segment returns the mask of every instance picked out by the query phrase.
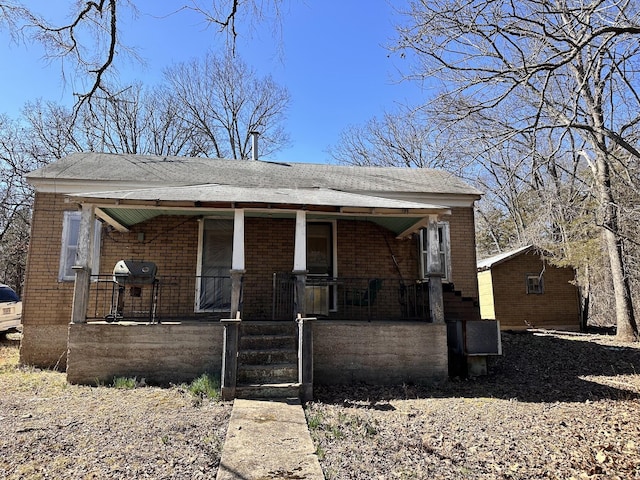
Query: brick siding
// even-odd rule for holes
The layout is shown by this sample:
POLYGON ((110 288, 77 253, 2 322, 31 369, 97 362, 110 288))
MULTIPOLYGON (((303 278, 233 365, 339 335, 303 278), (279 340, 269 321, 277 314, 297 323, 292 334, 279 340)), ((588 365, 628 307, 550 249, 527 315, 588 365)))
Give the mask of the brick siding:
MULTIPOLYGON (((58 277, 62 232, 63 214, 65 210, 78 211, 78 205, 64 201, 64 196, 50 193, 37 193, 35 199, 30 246, 24 292, 23 320, 26 337, 21 350, 21 362, 47 366, 54 364, 65 366, 66 341, 73 294, 73 282, 59 282, 58 277), (56 332, 45 337, 31 333, 41 326, 48 326, 56 332)), ((193 312, 198 245, 199 220, 196 216, 158 216, 134 226, 125 234, 103 225, 101 236, 100 275, 110 275, 116 262, 122 259, 148 260, 156 263, 159 276, 179 275, 194 278, 172 301, 180 303, 185 310, 193 312)), ((419 256, 416 238, 397 240, 393 233, 371 222, 339 219, 336 223, 338 260, 338 274, 342 277, 399 277, 392 254, 404 278, 413 280, 419 277, 419 256)), ((272 276, 274 272, 292 272, 293 262, 295 219, 288 219, 247 217, 245 221, 245 236, 246 274, 244 282, 244 311, 247 318, 271 318, 272 276)), ((452 216, 445 219, 450 225, 452 276, 456 289, 462 291, 462 295, 477 298, 477 280, 475 266, 474 220, 472 208, 454 208, 452 216)))
POLYGON ((559 268, 548 264, 544 265, 538 254, 531 252, 516 257, 493 267, 491 271, 495 317, 500 323, 502 329, 515 329, 540 328, 579 330, 579 307, 577 287, 571 283, 575 279, 573 268, 559 268), (526 274, 539 274, 543 269, 543 294, 526 294, 526 274))

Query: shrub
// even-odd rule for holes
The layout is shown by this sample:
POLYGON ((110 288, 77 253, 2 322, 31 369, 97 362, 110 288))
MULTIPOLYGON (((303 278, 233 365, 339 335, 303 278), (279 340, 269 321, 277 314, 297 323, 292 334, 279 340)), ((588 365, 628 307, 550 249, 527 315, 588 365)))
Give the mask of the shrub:
POLYGON ((136 378, 126 377, 114 377, 112 384, 113 388, 124 389, 132 389, 136 388, 137 384, 136 378))
POLYGON ((210 374, 205 373, 196 378, 188 385, 187 389, 194 397, 203 398, 207 398, 217 400, 221 397, 220 386, 220 382, 218 378, 210 374))

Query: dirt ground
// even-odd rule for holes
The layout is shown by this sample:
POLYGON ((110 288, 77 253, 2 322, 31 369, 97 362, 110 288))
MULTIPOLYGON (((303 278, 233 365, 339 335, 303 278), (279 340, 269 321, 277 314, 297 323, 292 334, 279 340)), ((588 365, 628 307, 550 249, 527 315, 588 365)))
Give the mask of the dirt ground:
POLYGON ((67 385, 64 373, 17 367, 18 342, 0 341, 0 478, 9 480, 22 479, 215 479, 232 404, 197 399, 180 387, 166 388, 147 387, 128 390, 109 387, 94 387, 67 385))
MULTIPOLYGON (((489 376, 472 380, 450 380, 428 388, 409 385, 387 388, 364 386, 316 388, 316 399, 305 410, 326 480, 343 479, 617 479, 640 479, 640 373, 640 345, 617 344, 612 337, 597 335, 571 335, 539 332, 503 335, 504 356, 491 361, 489 376)), ((17 367, 18 341, 0 341, 0 478, 15 479, 169 479, 215 478, 232 404, 206 400, 199 403, 181 387, 124 389, 66 385, 64 373, 17 367)))
POLYGON ((326 479, 640 479, 640 345, 619 344, 611 337, 599 335, 566 335, 544 332, 503 335, 503 356, 491 362, 489 376, 472 380, 454 380, 429 388, 404 387, 382 388, 316 389, 316 401, 307 408, 307 417, 326 479))

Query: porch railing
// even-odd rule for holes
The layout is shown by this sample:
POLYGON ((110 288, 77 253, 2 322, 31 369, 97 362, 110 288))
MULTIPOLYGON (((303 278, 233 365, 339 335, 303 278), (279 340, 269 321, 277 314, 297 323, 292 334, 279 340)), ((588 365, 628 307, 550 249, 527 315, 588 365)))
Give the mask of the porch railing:
MULTIPOLYGON (((87 320, 160 322, 164 321, 193 319, 213 321, 229 317, 231 304, 231 276, 198 276, 180 275, 158 276, 155 283, 147 285, 119 285, 113 281, 112 275, 92 276, 87 313, 87 320)), ((306 280, 305 293, 306 315, 321 318, 345 320, 416 320, 429 321, 429 305, 428 284, 415 280, 408 281, 390 277, 320 277, 309 275, 306 280)), ((247 320, 256 319, 293 321, 299 312, 295 312, 295 276, 290 273, 273 273, 271 287, 252 278, 243 287, 245 300, 242 318, 247 320)))
POLYGON ((120 285, 114 282, 112 275, 91 276, 89 303, 86 319, 114 321, 126 320, 141 321, 157 321, 198 317, 216 319, 228 317, 230 311, 231 295, 231 276, 159 276, 154 283, 145 285, 120 285))
MULTIPOLYGON (((318 317, 348 320, 391 320, 396 319, 429 320, 429 307, 428 288, 420 280, 408 281, 397 278, 367 277, 333 277, 308 275, 306 280, 305 291, 305 314, 318 317)), ((277 320, 285 320, 293 318, 300 312, 295 312, 295 301, 294 294, 295 278, 292 273, 273 273, 272 317, 277 320)))

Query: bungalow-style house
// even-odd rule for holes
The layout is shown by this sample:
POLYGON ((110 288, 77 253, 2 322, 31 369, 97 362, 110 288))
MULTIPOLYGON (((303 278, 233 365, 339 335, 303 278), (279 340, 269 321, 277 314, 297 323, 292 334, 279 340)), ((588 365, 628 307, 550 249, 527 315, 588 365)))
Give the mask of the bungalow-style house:
MULTIPOLYGON (((275 384, 300 387, 307 398, 313 383, 371 382, 376 383, 425 382, 448 374, 452 335, 447 346, 447 322, 479 321, 473 206, 480 193, 451 174, 438 170, 280 163, 267 161, 77 153, 26 175, 36 191, 24 299, 21 363, 66 368, 68 382, 90 384, 122 375, 144 377, 147 382, 177 382, 192 379, 205 372, 221 373, 223 395, 258 395, 255 385, 275 384)), ((453 345, 456 352, 464 354, 464 346, 453 345)))
POLYGON ((557 267, 547 262, 541 252, 533 246, 529 245, 478 261, 478 279, 481 317, 485 319, 498 320, 501 330, 521 330, 533 328, 575 331, 580 331, 580 312, 578 291, 575 282, 575 269, 568 267, 557 267))

